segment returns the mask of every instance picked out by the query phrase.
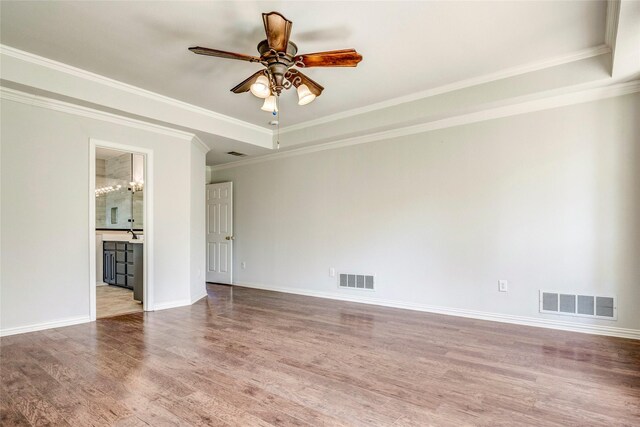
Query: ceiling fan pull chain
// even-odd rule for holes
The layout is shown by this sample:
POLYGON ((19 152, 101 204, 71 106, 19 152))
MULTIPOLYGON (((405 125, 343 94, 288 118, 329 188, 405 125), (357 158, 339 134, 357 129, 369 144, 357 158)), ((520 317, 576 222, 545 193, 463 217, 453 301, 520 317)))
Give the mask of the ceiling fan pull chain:
POLYGON ((276 103, 277 109, 272 113, 277 116, 276 117, 277 121, 277 138, 276 136, 277 142, 277 150, 281 149, 280 148, 280 139, 279 141, 280 135, 280 123, 281 115, 279 103, 279 97, 280 96, 276 97, 276 103))

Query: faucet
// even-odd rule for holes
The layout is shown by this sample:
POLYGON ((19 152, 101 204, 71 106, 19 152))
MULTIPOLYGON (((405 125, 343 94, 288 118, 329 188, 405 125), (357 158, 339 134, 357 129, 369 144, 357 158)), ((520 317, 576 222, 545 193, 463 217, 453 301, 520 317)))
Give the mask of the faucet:
POLYGON ((133 230, 133 229, 129 230, 128 229, 127 233, 131 233, 132 235, 132 240, 137 240, 138 238, 136 234, 133 230))

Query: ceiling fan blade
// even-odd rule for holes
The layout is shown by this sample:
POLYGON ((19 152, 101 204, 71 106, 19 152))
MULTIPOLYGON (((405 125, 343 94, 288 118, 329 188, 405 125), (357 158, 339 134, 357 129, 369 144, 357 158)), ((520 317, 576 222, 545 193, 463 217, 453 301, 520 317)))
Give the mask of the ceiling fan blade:
POLYGON ((322 86, 305 75, 298 70, 291 69, 289 72, 290 74, 287 78, 297 89, 301 84, 305 84, 314 95, 320 96, 325 87, 322 86))
POLYGON ((217 57, 231 59, 242 60, 252 62, 259 62, 260 58, 248 55, 241 54, 202 47, 196 46, 198 47, 190 47, 189 50, 197 54, 217 57))
POLYGON ((271 12, 269 13, 262 13, 263 21, 269 47, 278 52, 286 52, 290 36, 292 26, 292 22, 288 20, 283 16, 276 12, 271 12))
POLYGON ((299 55, 295 57, 295 61, 304 64, 304 67, 356 67, 358 63, 362 60, 362 56, 353 49, 346 49, 342 50, 339 50, 299 55))
POLYGON ((235 93, 243 93, 249 91, 251 86, 256 80, 259 76, 264 74, 264 70, 260 70, 252 75, 248 78, 230 90, 235 93))

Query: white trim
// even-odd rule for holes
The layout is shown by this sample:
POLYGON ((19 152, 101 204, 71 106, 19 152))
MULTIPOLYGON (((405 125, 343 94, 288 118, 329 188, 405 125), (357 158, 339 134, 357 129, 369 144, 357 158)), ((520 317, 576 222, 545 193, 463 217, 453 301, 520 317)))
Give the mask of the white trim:
POLYGON ((162 134, 190 141, 194 140, 195 134, 164 126, 122 116, 50 98, 24 92, 4 87, 0 87, 0 98, 25 104, 63 112, 76 115, 123 125, 143 130, 162 134))
MULTIPOLYGON (((206 289, 205 289, 203 293, 195 297, 191 298, 190 304, 193 304, 198 301, 208 296, 206 289)), ((205 285, 206 287, 206 282, 205 285)))
POLYGON ((106 148, 143 155, 145 157, 144 178, 145 183, 143 216, 144 232, 143 257, 143 311, 151 311, 155 310, 154 299, 154 250, 153 211, 154 181, 153 168, 154 164, 153 157, 153 150, 133 145, 113 142, 90 138, 89 143, 89 251, 89 263, 90 275, 89 279, 90 305, 90 317, 92 321, 96 320, 96 267, 95 260, 96 256, 95 229, 95 155, 96 147, 106 148))
POLYGON ((96 201, 95 193, 96 185, 96 144, 91 138, 89 141, 89 191, 88 195, 89 203, 89 285, 90 321, 95 321, 97 317, 96 310, 96 290, 97 282, 96 271, 97 267, 96 262, 97 253, 96 244, 96 211, 95 207, 96 201))
POLYGON ((620 0, 608 0, 607 5, 606 17, 605 38, 605 45, 609 47, 613 55, 615 55, 615 48, 618 24, 620 9, 620 0))
POLYGON ((155 124, 86 107, 54 99, 28 93, 4 87, 0 87, 0 98, 22 103, 28 105, 40 107, 75 115, 108 122, 133 128, 152 132, 177 138, 191 142, 206 154, 210 149, 198 136, 192 133, 175 129, 165 126, 155 124))
POLYGON ((3 337, 12 335, 38 331, 74 325, 91 322, 90 316, 79 316, 64 319, 39 323, 30 325, 4 329, 0 330, 0 336, 3 337))
POLYGON ((204 153, 206 154, 210 149, 198 136, 194 134, 192 138, 192 143, 204 153))
POLYGON ((153 310, 158 311, 168 309, 181 307, 185 306, 189 306, 192 304, 190 299, 184 299, 182 300, 178 300, 160 303, 156 303, 155 305, 155 309, 153 310))
POLYGON ((518 102, 511 101, 507 104, 495 104, 493 108, 486 108, 429 122, 342 139, 326 143, 278 152, 218 165, 211 166, 211 171, 217 171, 295 156, 382 140, 386 140, 441 129, 543 110, 582 103, 640 92, 640 80, 602 87, 591 88, 557 95, 539 99, 532 99, 525 97, 518 102))
POLYGON ((236 286, 315 297, 396 308, 432 313, 513 324, 584 333, 634 339, 640 339, 640 329, 631 329, 607 326, 593 325, 562 321, 549 319, 510 315, 463 309, 436 306, 414 303, 372 298, 355 295, 338 294, 318 291, 303 290, 294 288, 271 286, 246 282, 233 284, 236 286))
POLYGON ((565 55, 528 64, 509 68, 493 73, 471 78, 434 88, 391 99, 361 107, 325 116, 286 127, 280 129, 280 135, 290 132, 374 111, 450 92, 528 73, 601 55, 611 53, 611 48, 604 44, 599 46, 585 49, 565 55))
POLYGON ((5 45, 0 44, 0 54, 5 55, 31 63, 78 77, 124 91, 188 111, 200 114, 232 124, 263 133, 272 134, 272 130, 219 113, 181 101, 147 90, 122 82, 94 73, 63 63, 43 57, 5 45))

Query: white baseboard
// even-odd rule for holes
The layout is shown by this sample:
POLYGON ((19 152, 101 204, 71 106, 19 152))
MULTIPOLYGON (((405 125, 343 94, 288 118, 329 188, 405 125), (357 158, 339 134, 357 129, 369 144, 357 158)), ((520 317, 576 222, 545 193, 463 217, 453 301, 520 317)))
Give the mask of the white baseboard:
POLYGON ((196 296, 192 298, 190 303, 193 304, 203 298, 207 297, 208 293, 207 295, 206 289, 204 292, 199 295, 196 296))
POLYGON ((3 329, 0 329, 0 336, 7 336, 50 329, 86 323, 91 321, 90 316, 80 316, 60 320, 45 322, 23 326, 3 329))
POLYGON ((155 303, 154 306, 154 311, 156 311, 168 309, 181 307, 191 305, 191 300, 189 299, 185 299, 183 300, 178 300, 166 302, 159 303, 155 303))
POLYGON ((374 305, 440 314, 521 325, 592 334, 634 339, 640 339, 640 330, 606 326, 584 324, 564 321, 494 313, 470 310, 435 306, 406 302, 379 299, 317 291, 303 290, 294 288, 271 286, 256 283, 242 282, 233 285, 245 287, 280 292, 315 297, 374 305))

